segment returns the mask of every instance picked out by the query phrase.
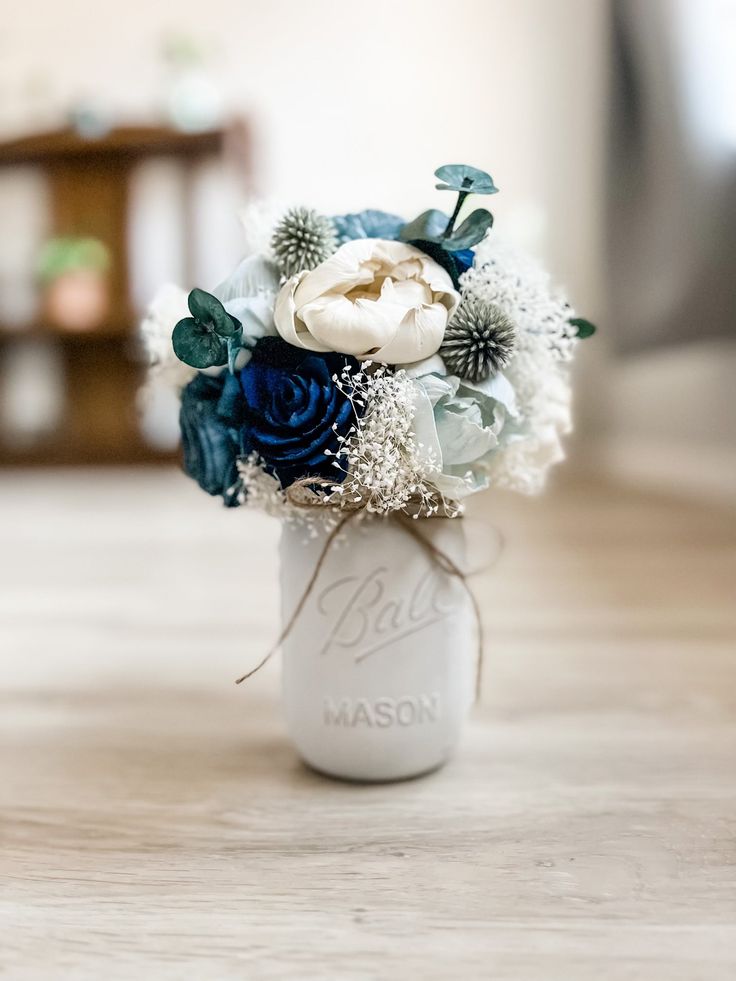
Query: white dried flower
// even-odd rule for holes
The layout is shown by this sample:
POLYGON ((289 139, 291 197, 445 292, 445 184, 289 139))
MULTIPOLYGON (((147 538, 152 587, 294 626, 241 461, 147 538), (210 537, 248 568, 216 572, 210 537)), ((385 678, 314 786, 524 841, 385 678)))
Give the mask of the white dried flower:
POLYGON ((524 334, 539 335, 544 339, 555 357, 561 360, 570 360, 578 343, 576 328, 568 322, 575 315, 563 293, 552 285, 549 273, 533 259, 494 234, 477 246, 473 265, 461 278, 462 295, 485 301, 498 306, 516 326, 518 331, 517 342, 522 343, 524 334))
POLYGON ((239 211, 238 215, 245 234, 245 242, 244 253, 246 257, 255 254, 259 254, 269 259, 274 259, 271 244, 274 227, 288 209, 288 203, 271 198, 258 198, 250 201, 239 211))
POLYGON ((398 511, 417 517, 441 514, 452 516, 460 513, 460 505, 447 501, 432 483, 441 465, 417 442, 413 427, 417 385, 403 369, 393 372, 385 366, 364 362, 357 373, 347 368, 335 382, 353 404, 358 418, 355 426, 346 437, 337 437, 342 445, 334 465, 347 475, 327 498, 328 503, 345 508, 361 508, 371 513, 383 514, 398 511))
POLYGON ((324 502, 324 498, 315 500, 312 507, 300 507, 292 502, 282 488, 277 478, 267 472, 257 454, 253 453, 246 457, 239 459, 236 464, 240 480, 238 499, 240 504, 261 510, 285 523, 303 526, 311 537, 316 537, 319 529, 330 530, 339 519, 339 514, 332 508, 321 506, 320 501, 324 502))
POLYGON ((562 292, 553 287, 548 273, 534 260, 499 237, 491 236, 477 247, 474 265, 460 280, 464 295, 496 304, 517 326, 515 351, 504 371, 515 392, 519 414, 505 426, 499 438, 500 446, 491 458, 488 473, 491 486, 527 493, 536 493, 542 489, 550 466, 564 458, 561 436, 571 431, 569 363, 578 343, 576 329, 569 322, 574 313, 562 292))

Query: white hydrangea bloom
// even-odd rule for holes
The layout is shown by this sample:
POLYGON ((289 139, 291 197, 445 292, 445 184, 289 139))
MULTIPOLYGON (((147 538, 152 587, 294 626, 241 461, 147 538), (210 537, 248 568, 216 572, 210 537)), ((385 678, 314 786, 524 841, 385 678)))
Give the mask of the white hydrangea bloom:
POLYGON ((288 209, 289 205, 281 201, 271 198, 259 198, 249 201, 239 212, 239 218, 245 233, 245 256, 259 254, 272 261, 274 257, 271 244, 275 226, 288 209))
POLYGON ((568 321, 575 315, 562 291, 553 286, 549 273, 535 260, 494 233, 477 246, 473 266, 461 277, 462 294, 468 294, 499 306, 516 324, 521 335, 541 335, 556 358, 570 361, 577 343, 576 330, 568 321))
POLYGON ((571 431, 571 391, 568 366, 578 342, 575 329, 568 320, 575 315, 562 292, 552 286, 549 274, 535 261, 494 234, 477 247, 474 265, 463 277, 461 283, 464 292, 496 304, 516 323, 518 330, 516 350, 504 373, 515 391, 519 415, 516 419, 509 418, 499 438, 500 448, 491 456, 488 471, 491 486, 534 494, 542 489, 549 467, 564 458, 561 436, 571 431))
POLYGON ((561 437, 571 431, 571 388, 568 375, 568 366, 555 357, 542 337, 529 335, 506 370, 507 377, 515 390, 520 413, 519 421, 510 420, 501 438, 501 448, 492 456, 488 472, 490 485, 533 495, 542 490, 550 466, 565 458, 561 437))

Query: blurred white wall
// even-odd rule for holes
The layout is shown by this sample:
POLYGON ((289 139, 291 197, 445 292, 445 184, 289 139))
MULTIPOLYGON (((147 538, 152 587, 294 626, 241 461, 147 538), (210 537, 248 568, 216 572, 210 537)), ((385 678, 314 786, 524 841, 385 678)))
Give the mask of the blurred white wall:
POLYGON ((503 191, 494 201, 498 226, 535 242, 571 284, 580 303, 589 307, 598 297, 594 273, 601 129, 602 31, 605 0, 458 0, 451 4, 437 0, 311 0, 307 4, 286 0, 186 0, 155 4, 142 0, 97 5, 85 0, 26 0, 0 30, 0 124, 6 129, 42 123, 52 110, 82 99, 113 107, 120 117, 155 117, 162 101, 162 67, 158 57, 163 37, 175 30, 197 37, 210 52, 212 72, 224 89, 229 106, 252 117, 256 138, 257 183, 261 192, 335 211, 373 205, 409 213, 447 201, 433 189, 432 169, 443 162, 468 161, 489 169, 503 191))

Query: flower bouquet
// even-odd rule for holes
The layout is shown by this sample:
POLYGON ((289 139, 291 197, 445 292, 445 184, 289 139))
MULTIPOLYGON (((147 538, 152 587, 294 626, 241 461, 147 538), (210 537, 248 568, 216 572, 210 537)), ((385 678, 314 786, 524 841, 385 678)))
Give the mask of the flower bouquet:
POLYGON ((179 392, 184 470, 209 494, 221 497, 227 507, 255 506, 281 519, 284 697, 288 727, 304 760, 319 770, 349 779, 399 779, 430 770, 450 757, 473 697, 479 652, 477 611, 465 577, 463 515, 466 498, 491 486, 536 493, 550 465, 562 458, 561 436, 570 429, 569 365, 579 340, 594 332, 591 323, 576 316, 539 266, 491 233, 493 216, 480 207, 459 219, 469 195, 492 195, 498 190, 487 173, 465 165, 447 165, 436 170, 437 188, 457 194, 451 214, 429 209, 411 221, 379 210, 329 217, 295 206, 270 222, 251 208, 245 230, 260 246, 213 292, 164 288, 142 325, 153 372, 179 392))

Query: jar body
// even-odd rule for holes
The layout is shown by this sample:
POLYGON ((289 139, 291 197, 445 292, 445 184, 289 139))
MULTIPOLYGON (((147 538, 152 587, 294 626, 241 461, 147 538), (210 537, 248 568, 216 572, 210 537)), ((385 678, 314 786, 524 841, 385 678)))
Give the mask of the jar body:
MULTIPOLYGON (((436 557, 394 519, 372 517, 348 522, 322 558, 317 579, 283 644, 283 697, 288 730, 301 756, 313 768, 339 778, 366 781, 387 781, 415 776, 440 766, 452 755, 474 697, 477 651, 477 631, 471 599, 459 578, 444 570, 436 557)), ((283 619, 287 624, 324 552, 328 530, 320 526, 314 538, 301 526, 284 525, 280 546, 283 619)), ((465 546, 462 519, 426 519, 412 522, 412 527, 433 547, 463 569, 465 546)))

